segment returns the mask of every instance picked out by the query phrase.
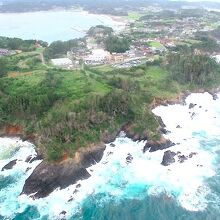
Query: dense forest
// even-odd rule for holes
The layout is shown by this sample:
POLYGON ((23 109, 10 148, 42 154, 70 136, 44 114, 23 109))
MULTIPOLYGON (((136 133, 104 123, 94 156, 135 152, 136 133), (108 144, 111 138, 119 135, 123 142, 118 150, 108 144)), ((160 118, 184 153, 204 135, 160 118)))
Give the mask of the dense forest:
POLYGON ((220 68, 217 64, 215 60, 204 54, 196 54, 194 50, 190 48, 185 47, 177 53, 171 53, 167 56, 167 60, 168 64, 167 67, 170 72, 173 79, 176 80, 181 83, 187 83, 204 86, 212 83, 216 80, 216 76, 220 74, 220 68))
MULTIPOLYGON (((151 114, 142 107, 137 110, 137 105, 141 105, 142 96, 137 86, 130 87, 131 83, 124 79, 117 79, 118 83, 118 88, 114 88, 111 80, 103 81, 102 85, 103 89, 94 88, 97 92, 93 93, 93 86, 90 81, 94 81, 94 87, 101 85, 92 79, 95 75, 89 80, 84 74, 75 72, 81 78, 75 85, 86 82, 82 91, 78 90, 78 94, 75 98, 71 98, 70 94, 68 94, 68 89, 62 85, 68 83, 65 78, 71 73, 67 71, 62 72, 55 70, 48 70, 40 82, 35 85, 31 85, 27 82, 12 78, 2 78, 0 81, 0 93, 2 94, 0 101, 1 122, 19 121, 25 124, 28 133, 37 132, 41 139, 39 146, 46 146, 45 151, 49 159, 54 160, 58 159, 62 156, 64 151, 69 154, 73 153, 75 149, 96 142, 101 141, 105 136, 118 131, 123 125, 129 122, 133 122, 138 123, 143 122, 144 115, 147 114, 145 120, 149 120, 151 114)), ((145 127, 141 126, 138 131, 143 132, 145 127)), ((158 125, 153 128, 155 133, 158 125)), ((73 80, 78 80, 73 75, 73 80)))
POLYGON ((105 49, 111 53, 115 53, 113 52, 119 53, 123 53, 130 49, 130 44, 127 38, 114 36, 110 36, 106 38, 104 42, 105 48, 105 49))
POLYGON ((90 37, 96 37, 100 35, 103 37, 106 37, 112 34, 113 34, 114 30, 113 32, 113 28, 102 25, 98 25, 94 27, 92 27, 88 30, 87 35, 90 37))
POLYGON ((199 41, 200 41, 200 42, 193 45, 194 48, 201 50, 205 52, 211 53, 216 52, 220 52, 220 45, 218 44, 216 39, 212 37, 212 32, 197 32, 195 35, 195 39, 199 41))
POLYGON ((45 49, 44 54, 45 58, 48 59, 58 58, 66 56, 66 55, 69 50, 70 52, 72 48, 83 48, 85 41, 84 39, 72 39, 74 40, 62 41, 57 41, 53 42, 45 49))
POLYGON ((32 40, 23 40, 19 38, 12 38, 4 37, 0 37, 0 48, 5 48, 11 50, 20 50, 25 52, 30 51, 32 51, 36 49, 36 43, 43 47, 47 46, 47 43, 39 40, 40 41, 32 40))

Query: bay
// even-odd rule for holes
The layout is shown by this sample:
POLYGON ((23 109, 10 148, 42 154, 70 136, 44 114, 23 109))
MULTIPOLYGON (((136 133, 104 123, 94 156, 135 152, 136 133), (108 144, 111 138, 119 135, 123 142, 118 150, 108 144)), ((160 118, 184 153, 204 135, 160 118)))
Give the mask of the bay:
POLYGON ((113 27, 116 31, 121 29, 123 27, 123 23, 113 20, 111 16, 90 14, 88 12, 79 10, 55 10, 53 11, 42 11, 38 12, 18 13, 0 13, 0 36, 12 37, 16 37, 24 39, 33 39, 42 40, 46 41, 50 43, 57 40, 61 40, 63 41, 71 39, 78 38, 85 36, 86 32, 90 27, 98 25, 103 25, 113 27))

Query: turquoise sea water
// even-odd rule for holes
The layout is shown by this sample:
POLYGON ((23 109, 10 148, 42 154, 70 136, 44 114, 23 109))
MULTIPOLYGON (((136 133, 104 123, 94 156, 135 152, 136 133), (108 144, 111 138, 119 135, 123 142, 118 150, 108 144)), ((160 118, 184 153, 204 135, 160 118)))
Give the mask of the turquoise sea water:
POLYGON ((155 114, 161 116, 170 133, 165 136, 177 144, 169 149, 189 157, 184 163, 177 162, 179 157, 175 157, 176 162, 168 167, 161 166, 164 150, 151 153, 147 151, 144 155, 142 150, 146 142, 135 142, 125 137, 123 133, 114 141, 115 147, 107 145, 103 158, 99 163, 87 169, 92 177, 62 190, 58 189, 43 199, 33 200, 26 196, 19 196, 25 180, 41 161, 35 161, 32 165, 25 162, 26 156, 35 155, 34 147, 28 143, 10 139, 0 139, 0 169, 11 160, 17 158, 18 162, 11 170, 0 172, 0 219, 14 219, 18 220, 27 219, 46 219, 99 220, 220 220, 220 100, 213 101, 210 94, 193 94, 188 97, 185 105, 162 106, 153 110, 155 114), (128 163, 126 159, 129 154, 134 158, 128 163), (189 103, 197 104, 193 109, 189 109, 189 103), (196 153, 191 158, 188 156, 192 153, 196 153), (76 187, 79 183, 81 187, 76 187))
POLYGON ((47 11, 43 12, 16 13, 0 13, 0 36, 14 37, 18 37, 24 39, 37 39, 46 41, 50 43, 56 40, 67 40, 82 37, 85 35, 85 31, 87 31, 90 27, 101 24, 112 27, 116 30, 121 28, 118 22, 113 21, 110 17, 99 15, 93 15, 86 12, 80 11, 47 11))

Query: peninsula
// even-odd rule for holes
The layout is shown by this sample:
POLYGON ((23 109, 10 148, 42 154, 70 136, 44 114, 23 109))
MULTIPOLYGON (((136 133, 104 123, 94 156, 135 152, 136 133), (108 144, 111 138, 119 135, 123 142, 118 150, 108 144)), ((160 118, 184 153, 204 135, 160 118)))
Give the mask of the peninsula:
POLYGON ((129 12, 125 15, 129 22, 124 30, 119 33, 115 33, 112 28, 101 25, 90 28, 84 38, 53 42, 49 46, 45 41, 0 37, 0 135, 5 136, 18 136, 35 143, 38 154, 38 158, 43 160, 26 182, 22 193, 29 194, 36 193, 35 198, 46 196, 58 187, 64 188, 82 178, 88 178, 89 174, 85 169, 91 165, 101 160, 106 143, 111 143, 122 130, 133 140, 148 140, 148 146, 145 146, 144 151, 151 148, 156 150, 169 147, 174 144, 162 137, 166 131, 160 118, 155 116, 151 110, 158 105, 180 102, 184 101, 184 94, 195 91, 212 91, 213 96, 220 83, 220 67, 218 61, 215 57, 220 53, 219 36, 220 27, 218 21, 220 17, 220 13, 203 9, 193 9, 159 10, 156 6, 153 13, 151 8, 140 8, 135 12, 129 12))

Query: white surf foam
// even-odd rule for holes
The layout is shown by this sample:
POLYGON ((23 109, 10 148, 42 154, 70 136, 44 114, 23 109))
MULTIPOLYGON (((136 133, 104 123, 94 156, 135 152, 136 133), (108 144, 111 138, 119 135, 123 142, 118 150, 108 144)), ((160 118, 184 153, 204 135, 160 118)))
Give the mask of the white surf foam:
MULTIPOLYGON (((49 215, 49 219, 57 219, 62 218, 61 211, 67 211, 66 218, 70 217, 74 213, 80 210, 82 203, 87 197, 101 193, 107 194, 110 198, 114 197, 115 201, 126 198, 140 198, 146 195, 153 196, 163 194, 176 199, 179 205, 190 211, 197 211, 206 209, 208 203, 207 196, 211 193, 209 187, 206 182, 207 179, 215 175, 215 168, 213 162, 215 161, 217 146, 207 150, 206 141, 213 138, 219 140, 218 136, 220 132, 220 100, 214 101, 208 93, 203 94, 192 94, 186 100, 186 106, 179 105, 161 106, 153 110, 156 115, 161 116, 166 125, 166 129, 172 131, 165 137, 178 144, 169 149, 175 152, 180 151, 183 155, 188 156, 193 152, 197 154, 182 163, 177 162, 179 157, 175 156, 176 162, 168 167, 161 166, 163 155, 166 150, 159 151, 151 153, 147 151, 144 155, 142 151, 146 142, 134 142, 122 135, 114 141, 115 147, 108 144, 104 153, 102 160, 97 164, 88 168, 88 172, 92 175, 89 179, 81 181, 62 190, 57 189, 47 197, 43 199, 33 200, 24 195, 20 196, 17 201, 15 210, 21 212, 29 205, 33 205, 37 207, 42 216, 49 215), (133 156, 131 163, 127 163, 126 159, 129 154, 133 156), (198 104, 193 108, 189 110, 189 103, 198 104), (177 128, 178 124, 181 128, 177 128), (80 183, 80 187, 76 186, 80 183)), ((18 186, 21 190, 23 186, 22 184, 29 174, 25 174, 18 186)), ((15 172, 18 167, 25 167, 21 161, 20 166, 16 165, 12 170, 6 172, 15 172)), ((6 212, 7 206, 4 205, 1 209, 9 216, 12 210, 6 212)), ((17 198, 17 194, 11 194, 11 200, 17 198)), ((25 156, 29 155, 26 151, 25 156)), ((107 196, 102 199, 108 199, 107 196)))
POLYGON ((39 161, 35 161, 30 164, 25 162, 26 158, 31 155, 33 157, 37 155, 32 144, 28 142, 24 142, 18 138, 0 138, 0 153, 1 157, 0 162, 0 177, 2 181, 3 181, 7 178, 10 180, 12 177, 12 181, 8 186, 3 186, 3 182, 2 182, 0 186, 0 214, 5 217, 12 218, 16 212, 23 211, 27 204, 23 207, 19 202, 18 197, 22 190, 25 181, 28 177, 33 171, 36 166, 41 162, 39 161), (17 162, 12 169, 8 170, 1 171, 3 167, 11 161, 17 159, 17 162))

